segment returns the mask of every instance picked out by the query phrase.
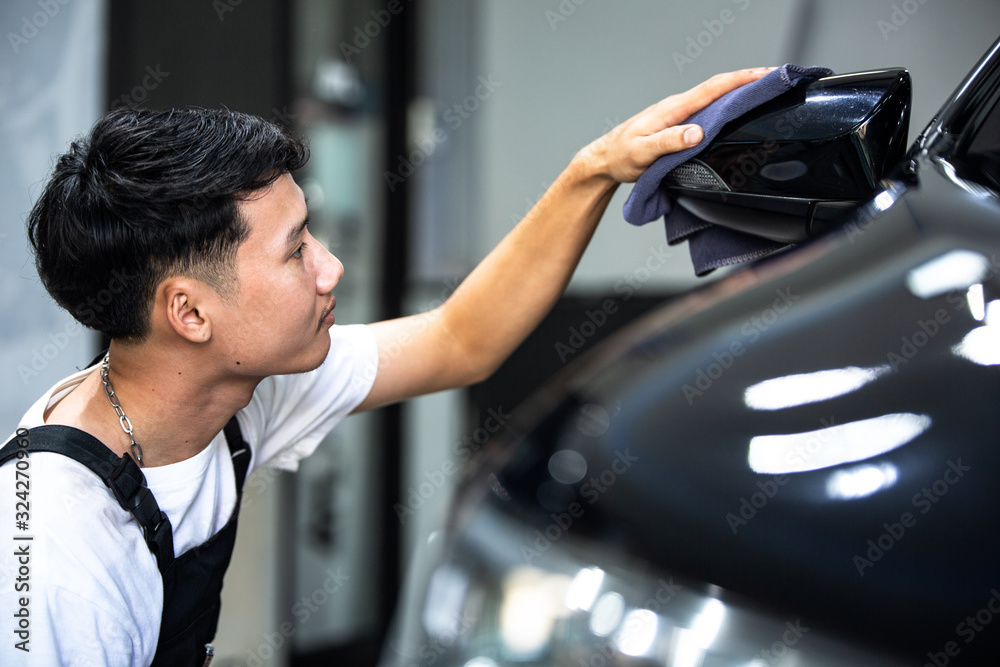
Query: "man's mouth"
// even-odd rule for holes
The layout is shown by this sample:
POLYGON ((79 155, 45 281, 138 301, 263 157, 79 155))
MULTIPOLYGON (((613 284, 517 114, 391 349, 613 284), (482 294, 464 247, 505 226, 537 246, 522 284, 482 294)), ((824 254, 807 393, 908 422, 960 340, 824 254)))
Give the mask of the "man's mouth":
POLYGON ((331 301, 328 307, 324 310, 319 322, 319 329, 328 324, 332 326, 335 322, 335 318, 333 311, 336 305, 336 300, 334 296, 331 301))

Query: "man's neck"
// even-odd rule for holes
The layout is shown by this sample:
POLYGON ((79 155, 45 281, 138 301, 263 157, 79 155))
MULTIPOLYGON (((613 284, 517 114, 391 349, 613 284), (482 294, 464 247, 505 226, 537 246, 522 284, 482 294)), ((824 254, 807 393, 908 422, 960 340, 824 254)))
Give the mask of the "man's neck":
MULTIPOLYGON (((142 449, 142 465, 148 467, 166 465, 187 459, 204 450, 236 412, 247 405, 260 378, 224 376, 203 359, 197 351, 118 345, 113 342, 109 354, 108 379, 124 413, 132 425, 134 438, 142 449)), ((119 455, 130 451, 131 442, 106 394, 99 367, 47 414, 46 424, 66 424, 90 433, 119 455)))

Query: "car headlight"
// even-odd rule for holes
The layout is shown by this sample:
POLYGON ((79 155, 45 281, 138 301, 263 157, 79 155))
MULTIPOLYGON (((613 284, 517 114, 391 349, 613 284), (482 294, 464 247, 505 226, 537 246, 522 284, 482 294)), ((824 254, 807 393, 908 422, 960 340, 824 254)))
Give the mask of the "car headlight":
POLYGON ((453 534, 443 557, 430 574, 420 617, 422 643, 398 654, 398 667, 445 665, 451 667, 552 666, 565 667, 646 666, 706 667, 714 665, 738 665, 746 667, 789 667, 806 664, 845 665, 898 663, 809 627, 802 618, 758 607, 711 584, 688 581, 573 536, 570 519, 557 517, 543 528, 515 516, 509 502, 496 493, 475 509, 459 532, 453 534))

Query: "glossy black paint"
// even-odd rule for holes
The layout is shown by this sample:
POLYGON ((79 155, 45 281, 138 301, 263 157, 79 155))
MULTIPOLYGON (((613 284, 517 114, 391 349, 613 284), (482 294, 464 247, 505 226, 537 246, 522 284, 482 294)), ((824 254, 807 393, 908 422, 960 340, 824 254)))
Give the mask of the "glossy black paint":
MULTIPOLYGON (((461 533, 478 506, 487 506, 542 531, 574 501, 587 509, 572 525, 573 538, 638 559, 642 564, 744 596, 766 609, 842 635, 919 665, 941 655, 951 664, 992 664, 1000 652, 1000 615, 989 611, 1000 599, 1000 366, 975 364, 953 352, 970 331, 984 327, 963 288, 922 298, 906 283, 911 271, 952 250, 971 250, 986 258, 989 269, 981 280, 986 302, 1000 298, 1000 206, 996 196, 961 178, 983 183, 968 149, 1000 96, 1000 52, 996 45, 932 123, 876 198, 825 237, 740 271, 641 321, 600 348, 538 396, 530 413, 520 414, 520 441, 491 447, 457 501, 453 531, 461 533), (834 472, 855 469, 860 462, 779 475, 756 473, 748 462, 749 444, 756 436, 816 432, 816 448, 808 443, 796 456, 806 461, 824 446, 824 429, 893 414, 916 415, 930 425, 904 445, 862 461, 894 472, 894 482, 868 496, 834 500, 826 489, 834 472), (842 368, 882 368, 876 380, 841 396, 784 409, 756 410, 747 406, 746 388, 772 378, 842 368), (555 483, 547 466, 552 454, 566 448, 581 453, 589 474, 573 485, 555 483), (622 469, 622 455, 634 463, 622 469)), ((836 446, 864 448, 879 435, 859 430, 836 446)))
POLYGON ((791 90, 728 124, 705 150, 688 163, 711 171, 716 177, 697 184, 677 177, 678 171, 666 178, 667 188, 683 207, 711 222, 785 242, 798 242, 825 233, 850 208, 871 197, 891 170, 903 156, 906 149, 911 89, 909 74, 901 68, 824 77, 791 90))

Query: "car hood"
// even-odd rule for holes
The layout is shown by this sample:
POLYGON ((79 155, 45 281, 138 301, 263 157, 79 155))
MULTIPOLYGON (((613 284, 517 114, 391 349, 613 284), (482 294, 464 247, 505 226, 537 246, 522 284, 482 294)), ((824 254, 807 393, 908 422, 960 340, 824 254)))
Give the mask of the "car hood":
POLYGON ((941 163, 925 155, 914 162, 915 176, 893 181, 838 232, 800 249, 738 273, 644 319, 537 397, 518 442, 497 448, 465 493, 484 496, 499 510, 542 529, 576 503, 584 510, 571 527, 576 539, 606 545, 692 580, 707 582, 899 652, 919 657, 955 638, 955 624, 985 605, 1000 579, 1000 545, 994 471, 999 468, 1000 312, 998 268, 1000 210, 994 200, 970 197, 941 163))

